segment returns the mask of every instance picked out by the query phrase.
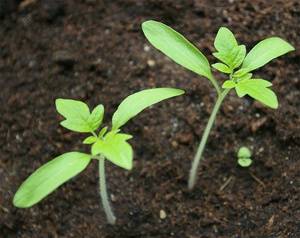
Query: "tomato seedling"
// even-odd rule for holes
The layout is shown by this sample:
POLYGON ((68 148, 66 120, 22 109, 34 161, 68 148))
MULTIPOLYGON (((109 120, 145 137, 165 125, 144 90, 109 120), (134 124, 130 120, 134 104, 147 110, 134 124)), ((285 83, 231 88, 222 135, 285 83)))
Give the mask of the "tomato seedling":
POLYGON ((253 162, 251 158, 251 152, 248 148, 243 146, 244 147, 240 147, 237 154, 238 160, 238 164, 242 167, 249 167, 252 163, 253 162))
POLYGON ((131 170, 133 165, 133 151, 131 145, 126 141, 132 138, 132 135, 121 133, 120 128, 128 121, 146 108, 163 100, 184 94, 183 90, 170 88, 158 88, 154 89, 148 89, 132 94, 123 100, 113 115, 112 120, 112 128, 109 132, 106 126, 99 130, 103 120, 104 113, 104 109, 103 105, 98 105, 90 112, 89 107, 84 103, 80 101, 68 99, 56 99, 56 109, 65 119, 60 124, 64 127, 72 131, 83 133, 91 133, 92 135, 84 139, 83 144, 91 144, 91 154, 76 152, 68 152, 57 157, 39 168, 24 181, 16 193, 13 200, 14 206, 21 208, 27 208, 32 206, 39 202, 49 194, 65 182, 84 170, 93 159, 98 160, 99 164, 99 172, 100 194, 102 200, 102 204, 108 220, 109 224, 115 224, 116 219, 111 209, 107 193, 105 173, 105 160, 108 160, 114 164, 124 169, 131 170))
POLYGON ((270 88, 272 83, 261 78, 253 77, 252 71, 257 69, 263 66, 273 59, 294 50, 294 47, 279 37, 271 37, 260 41, 247 55, 245 45, 239 45, 235 37, 231 31, 224 26, 219 29, 214 42, 214 46, 217 51, 212 55, 221 62, 210 65, 207 59, 196 47, 180 34, 165 24, 156 21, 150 20, 142 23, 142 28, 146 37, 152 45, 180 65, 190 70, 199 75, 207 78, 212 84, 216 90, 218 97, 208 121, 192 164, 189 176, 188 185, 189 189, 193 189, 197 178, 197 169, 201 158, 209 135, 220 107, 224 99, 231 89, 234 89, 239 97, 249 96, 267 106, 273 109, 277 109, 278 105, 278 101, 276 95, 270 88), (217 70, 228 75, 228 79, 223 83, 221 88, 211 71, 211 66, 217 70))

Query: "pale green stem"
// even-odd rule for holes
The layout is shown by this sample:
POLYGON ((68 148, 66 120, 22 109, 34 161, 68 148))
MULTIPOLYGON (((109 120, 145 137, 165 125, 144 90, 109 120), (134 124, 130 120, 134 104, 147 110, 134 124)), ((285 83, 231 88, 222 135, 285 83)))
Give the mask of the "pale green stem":
POLYGON ((219 84, 218 84, 216 79, 215 79, 213 75, 211 75, 210 81, 211 81, 217 92, 219 98, 221 94, 221 90, 219 84))
POLYGON ((196 183, 197 177, 198 166, 204 150, 209 135, 215 120, 216 116, 223 101, 226 96, 230 90, 231 89, 224 89, 218 97, 205 129, 195 156, 193 161, 189 176, 188 187, 191 191, 196 183))
POLYGON ((91 132, 94 137, 97 137, 97 134, 93 131, 91 132))
POLYGON ((101 198, 103 207, 107 218, 108 222, 109 223, 113 225, 116 223, 116 218, 113 213, 110 205, 107 193, 106 181, 105 174, 105 160, 103 157, 99 159, 99 176, 100 194, 101 198))

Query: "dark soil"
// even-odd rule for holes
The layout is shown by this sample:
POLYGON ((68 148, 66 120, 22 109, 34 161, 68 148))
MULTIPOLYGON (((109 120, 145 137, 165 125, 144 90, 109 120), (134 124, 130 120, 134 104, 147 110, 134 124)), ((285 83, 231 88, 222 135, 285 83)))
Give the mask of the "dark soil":
POLYGON ((211 55, 214 37, 219 26, 228 26, 249 49, 259 40, 272 35, 282 36, 300 50, 300 4, 298 0, 253 0, 249 1, 185 0, 143 0, 63 1, 59 0, 23 1, 18 5, 5 7, 5 1, 1 0, 0 45, 0 111, 1 115, 0 132, 1 155, 0 166, 0 237, 80 237, 122 238, 159 237, 163 238, 232 237, 300 237, 300 83, 299 50, 280 58, 257 72, 259 76, 272 81, 280 102, 279 110, 270 110, 248 98, 240 99, 232 92, 226 100, 219 115, 204 155, 205 159, 199 170, 199 179, 195 190, 191 194, 186 189, 189 167, 216 96, 209 82, 175 64, 149 45, 141 31, 141 23, 149 18, 163 21, 184 34, 206 54, 211 55), (107 225, 99 199, 97 166, 94 161, 84 172, 64 185, 39 204, 29 209, 17 209, 12 206, 12 198, 20 183, 37 168, 54 157, 68 151, 89 149, 80 142, 85 136, 70 132, 59 126, 60 116, 55 112, 54 99, 60 97, 84 100, 92 107, 102 102, 106 107, 106 123, 110 119, 119 102, 130 93, 146 88, 160 86, 178 87, 186 90, 186 95, 157 105, 141 114, 123 129, 135 136, 131 142, 135 150, 134 170, 128 172, 110 164, 107 167, 109 190, 114 197, 112 204, 118 219, 116 226, 107 225), (236 150, 243 145, 251 147, 254 152, 254 165, 249 169, 240 168, 236 162, 236 150), (160 219, 160 210, 166 211, 166 219, 160 219))

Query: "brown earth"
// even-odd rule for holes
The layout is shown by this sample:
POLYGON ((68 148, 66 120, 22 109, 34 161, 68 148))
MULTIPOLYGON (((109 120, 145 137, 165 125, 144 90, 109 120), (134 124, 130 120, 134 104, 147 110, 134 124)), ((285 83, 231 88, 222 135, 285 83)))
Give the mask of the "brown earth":
POLYGON ((186 188, 188 173, 193 156, 215 99, 215 93, 207 80, 185 70, 168 59, 148 44, 141 31, 141 23, 148 19, 155 19, 166 23, 185 35, 207 55, 212 55, 214 36, 220 26, 227 26, 235 33, 239 41, 245 43, 249 49, 259 40, 272 35, 281 36, 300 49, 300 4, 298 0, 253 0, 249 1, 185 0, 175 1, 167 0, 61 1, 57 0, 21 1, 21 5, 9 6, 2 0, 0 6, 4 17, 0 23, 0 103, 1 120, 0 129, 1 158, 0 163, 0 237, 99 237, 103 238, 178 237, 194 238, 199 237, 300 237, 300 179, 299 175, 300 133, 300 50, 296 51, 273 62, 255 73, 260 76, 271 81, 280 101, 280 109, 271 111, 248 98, 240 99, 232 92, 225 101, 209 141, 199 173, 199 179, 195 189, 191 194, 186 188), (23 210, 12 207, 12 198, 20 183, 37 168, 57 155, 74 150, 88 151, 88 147, 80 144, 84 136, 70 132, 59 126, 60 118, 55 110, 54 99, 60 97, 84 100, 92 107, 102 102, 106 107, 106 122, 109 123, 112 114, 121 100, 130 93, 146 88, 160 86, 178 87, 186 90, 186 95, 179 98, 161 103, 144 112, 125 126, 124 130, 135 136, 131 143, 135 150, 134 170, 128 172, 109 164, 107 168, 109 192, 115 197, 112 203, 118 219, 116 226, 107 225, 99 199, 97 166, 94 161, 84 172, 61 187, 42 202, 32 208, 23 210), (244 144, 252 148, 254 163, 249 170, 241 168, 236 163, 236 150, 244 144), (165 210, 166 218, 160 219, 160 210, 165 210))

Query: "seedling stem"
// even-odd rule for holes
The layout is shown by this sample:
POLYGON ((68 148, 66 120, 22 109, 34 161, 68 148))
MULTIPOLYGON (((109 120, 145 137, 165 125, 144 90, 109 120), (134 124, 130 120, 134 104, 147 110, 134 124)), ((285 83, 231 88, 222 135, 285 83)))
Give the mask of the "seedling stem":
POLYGON ((217 81, 213 75, 212 75, 210 79, 217 92, 218 97, 220 97, 222 92, 222 90, 219 85, 217 81))
POLYGON ((114 225, 116 221, 116 217, 114 215, 110 205, 108 197, 106 184, 105 169, 105 158, 103 157, 102 156, 99 160, 99 176, 100 194, 101 198, 103 207, 109 224, 114 225))
POLYGON ((192 190, 196 182, 197 178, 198 165, 202 157, 203 152, 209 135, 215 120, 220 107, 224 99, 230 90, 231 89, 225 89, 219 95, 215 104, 212 112, 210 116, 207 124, 202 137, 195 156, 192 165, 190 172, 189 178, 188 185, 189 190, 192 190))

